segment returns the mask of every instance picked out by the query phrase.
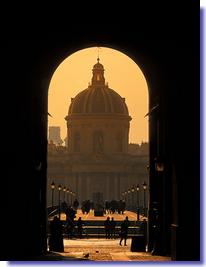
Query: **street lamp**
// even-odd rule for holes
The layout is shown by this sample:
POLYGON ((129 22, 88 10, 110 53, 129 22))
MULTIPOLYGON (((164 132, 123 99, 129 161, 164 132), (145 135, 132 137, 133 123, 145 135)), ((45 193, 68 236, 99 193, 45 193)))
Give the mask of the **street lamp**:
POLYGON ((158 157, 154 159, 155 164, 155 168, 157 172, 163 172, 165 167, 164 164, 164 162, 158 157))
POLYGON ((64 185, 63 192, 64 192, 63 199, 65 203, 65 198, 66 188, 64 185))
POLYGON ((127 199, 128 201, 127 196, 127 191, 125 191, 124 195, 125 193, 125 203, 127 206, 127 199))
POLYGON ((73 193, 74 192, 70 191, 71 197, 71 206, 73 206, 73 193))
POLYGON ((60 184, 58 187, 59 194, 58 195, 59 209, 59 218, 60 220, 61 210, 61 205, 60 207, 61 203, 60 198, 60 194, 62 187, 60 184))
POLYGON ((144 195, 144 217, 146 214, 146 192, 147 186, 146 182, 143 183, 144 195))
POLYGON ((135 192, 134 185, 131 189, 132 195, 132 210, 134 210, 134 190, 135 192))
POLYGON ((69 201, 69 191, 70 193, 69 188, 66 189, 67 197, 67 204, 69 205, 70 204, 69 201))
POLYGON ((139 214, 140 216, 139 212, 140 214, 139 203, 139 189, 140 189, 138 184, 136 188, 137 194, 137 221, 139 221, 139 214))
POLYGON ((54 198, 54 194, 55 184, 53 181, 50 186, 51 186, 52 192, 52 207, 53 209, 53 204, 54 200, 53 202, 54 198))
POLYGON ((128 192, 128 206, 130 210, 130 192, 131 192, 129 188, 127 192, 128 192))

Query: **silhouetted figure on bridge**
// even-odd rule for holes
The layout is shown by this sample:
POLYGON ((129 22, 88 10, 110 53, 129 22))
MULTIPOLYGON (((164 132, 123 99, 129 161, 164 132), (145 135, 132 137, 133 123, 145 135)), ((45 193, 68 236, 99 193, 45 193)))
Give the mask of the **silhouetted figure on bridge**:
POLYGON ((120 214, 124 214, 125 209, 126 205, 126 204, 124 200, 120 200, 118 204, 118 213, 120 214))
POLYGON ((69 218, 68 219, 66 222, 65 229, 66 227, 66 232, 68 236, 68 237, 70 240, 73 236, 74 238, 74 230, 75 224, 74 226, 74 221, 69 218))
POLYGON ((72 238, 72 237, 74 234, 74 219, 76 216, 76 212, 70 205, 66 210, 65 212, 66 216, 66 223, 65 228, 68 235, 68 238, 72 238))
POLYGON ((70 206, 68 207, 67 207, 65 211, 66 219, 66 220, 70 219, 70 220, 74 221, 74 219, 76 216, 76 211, 70 206))
POLYGON ((50 251, 54 251, 63 252, 64 251, 63 238, 63 227, 61 222, 57 216, 55 216, 53 220, 53 221, 50 222, 50 232, 49 245, 49 249, 50 251))
POLYGON ((110 229, 111 233, 110 236, 111 238, 115 238, 116 221, 115 223, 114 219, 112 216, 110 223, 110 229))
POLYGON ((77 234, 79 238, 82 238, 83 228, 83 223, 81 217, 79 217, 77 221, 77 234))
POLYGON ((110 217, 107 217, 107 218, 104 223, 105 231, 105 235, 106 239, 109 239, 111 235, 111 226, 110 217))
POLYGON ((85 200, 82 202, 82 206, 81 210, 82 208, 82 213, 85 214, 85 213, 88 214, 89 213, 91 208, 91 204, 90 200, 85 200))
POLYGON ((73 203, 73 207, 76 211, 78 209, 79 205, 79 203, 77 199, 75 199, 73 203))
POLYGON ((127 244, 126 244, 128 236, 128 229, 130 225, 130 223, 128 219, 128 216, 126 216, 125 220, 121 223, 120 236, 120 240, 119 245, 123 245, 121 244, 124 239, 124 243, 125 247, 127 244))

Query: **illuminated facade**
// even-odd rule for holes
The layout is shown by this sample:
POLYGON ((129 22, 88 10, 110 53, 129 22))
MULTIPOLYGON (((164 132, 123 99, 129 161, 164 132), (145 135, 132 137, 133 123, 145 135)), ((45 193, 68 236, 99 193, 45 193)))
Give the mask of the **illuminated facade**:
MULTIPOLYGON (((93 76, 88 88, 82 91, 75 97, 71 99, 68 114, 65 118, 67 125, 67 144, 66 148, 60 147, 52 150, 52 144, 50 144, 48 163, 48 190, 52 181, 67 187, 75 193, 80 202, 86 199, 94 200, 94 195, 99 193, 103 200, 118 200, 122 198, 122 193, 134 186, 143 184, 143 182, 148 180, 147 166, 148 164, 148 150, 143 153, 135 154, 129 153, 128 147, 129 143, 129 131, 131 118, 124 98, 123 98, 105 83, 104 72, 104 66, 98 61, 93 67, 93 76)), ((50 202, 48 193, 48 206, 50 202)), ((142 202, 142 197, 140 197, 140 205, 142 202)))

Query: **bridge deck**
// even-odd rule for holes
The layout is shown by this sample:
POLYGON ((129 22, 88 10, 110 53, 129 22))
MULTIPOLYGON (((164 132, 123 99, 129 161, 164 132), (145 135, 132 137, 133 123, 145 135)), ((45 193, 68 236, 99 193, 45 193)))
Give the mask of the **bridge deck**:
MULTIPOLYGON (((78 220, 79 217, 81 217, 83 221, 105 221, 108 216, 111 218, 113 217, 115 221, 120 221, 124 220, 127 215, 130 221, 136 221, 137 219, 137 215, 135 212, 129 211, 125 211, 124 214, 116 214, 118 213, 110 214, 104 214, 104 216, 94 216, 94 210, 92 210, 87 214, 83 214, 81 210, 79 209, 78 208, 75 220, 78 220)), ((63 213, 61 213, 61 220, 66 220, 66 215, 63 213)), ((140 220, 146 219, 147 218, 141 215, 140 216, 140 220)), ((49 218, 52 219, 52 218, 53 217, 49 218)))

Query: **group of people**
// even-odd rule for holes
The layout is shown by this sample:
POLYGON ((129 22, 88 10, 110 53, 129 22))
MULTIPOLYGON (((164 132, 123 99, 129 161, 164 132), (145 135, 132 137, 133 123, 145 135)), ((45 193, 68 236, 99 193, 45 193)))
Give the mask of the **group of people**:
MULTIPOLYGON (((105 231, 105 235, 106 239, 111 239, 116 237, 116 221, 115 223, 113 216, 110 221, 110 217, 108 216, 104 223, 105 231)), ((120 226, 120 230, 119 234, 120 240, 119 245, 122 245, 122 241, 124 240, 124 244, 126 247, 127 243, 128 233, 128 229, 130 225, 130 223, 127 215, 125 219, 121 224, 120 226)))
POLYGON ((104 223, 105 231, 105 235, 106 239, 110 239, 115 238, 115 234, 116 222, 115 223, 113 216, 110 221, 110 217, 108 216, 104 223))
POLYGON ((103 213, 108 214, 112 214, 116 213, 120 214, 124 214, 125 208, 126 208, 126 204, 125 201, 121 200, 117 201, 118 200, 112 200, 110 201, 105 201, 104 210, 106 211, 103 213))
MULTIPOLYGON (((65 232, 65 228, 60 220, 56 215, 50 223, 50 227, 49 250, 52 251, 58 251, 63 252, 64 250, 63 239, 63 235, 65 232)), ((83 230, 83 222, 81 217, 78 218, 78 220, 74 221, 75 216, 75 212, 70 208, 68 208, 66 213, 67 217, 66 224, 66 231, 68 238, 74 237, 73 236, 73 231, 75 227, 77 230, 76 238, 82 238, 83 230)), ((110 220, 109 215, 106 220, 104 222, 105 231, 105 235, 106 239, 111 239, 116 238, 117 231, 116 222, 112 216, 110 220)), ((119 243, 121 247, 123 242, 125 247, 127 245, 128 233, 128 229, 130 226, 130 222, 128 218, 128 216, 126 216, 124 220, 121 222, 119 231, 118 232, 118 237, 120 238, 119 243)), ((140 228, 141 232, 145 237, 146 238, 147 227, 145 226, 147 225, 146 220, 144 220, 140 228)))

